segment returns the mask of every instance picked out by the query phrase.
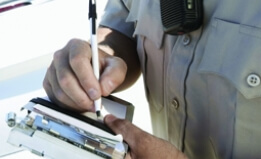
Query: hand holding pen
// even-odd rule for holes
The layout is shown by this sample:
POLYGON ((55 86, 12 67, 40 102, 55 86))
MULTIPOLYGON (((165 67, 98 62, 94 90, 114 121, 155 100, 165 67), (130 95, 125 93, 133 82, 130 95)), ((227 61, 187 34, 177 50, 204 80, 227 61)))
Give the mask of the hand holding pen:
MULTIPOLYGON (((95 22, 96 12, 90 12, 90 23, 92 48, 89 43, 83 40, 75 39, 70 40, 65 46, 54 53, 54 57, 50 66, 47 71, 43 82, 43 86, 50 100, 60 106, 66 108, 80 112, 92 111, 93 112, 97 111, 98 112, 101 107, 100 100, 101 96, 108 96, 117 88, 121 85, 125 78, 127 71, 126 63, 121 58, 114 56, 113 52, 108 49, 106 49, 102 46, 108 47, 106 38, 109 34, 117 37, 116 39, 120 40, 119 46, 123 46, 121 43, 121 39, 122 35, 106 27, 101 27, 97 29, 100 38, 96 37, 96 26, 95 22), (101 44, 102 49, 100 49, 98 53, 97 42, 100 41, 106 45, 101 44), (93 105, 97 106, 95 111, 93 105), (99 52, 99 58, 97 57, 99 52)), ((125 48, 121 52, 126 52, 125 48)), ((94 11, 91 8, 90 11, 94 11)))

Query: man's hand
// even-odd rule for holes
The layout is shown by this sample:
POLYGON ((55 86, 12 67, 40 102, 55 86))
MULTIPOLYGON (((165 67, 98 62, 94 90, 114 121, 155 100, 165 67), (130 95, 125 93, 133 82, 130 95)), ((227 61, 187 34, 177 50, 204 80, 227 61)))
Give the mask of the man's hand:
POLYGON ((136 81, 140 74, 140 68, 138 56, 136 52, 136 42, 117 31, 104 27, 99 27, 97 31, 99 47, 100 77, 99 82, 94 75, 91 63, 91 49, 89 43, 76 39, 71 40, 65 47, 54 54, 54 58, 46 74, 43 84, 44 89, 51 100, 61 106, 82 112, 85 111, 94 111, 93 101, 103 96, 107 96, 113 91, 118 91, 126 89, 136 81))
POLYGON ((90 46, 87 42, 77 39, 73 39, 62 49, 56 52, 55 52, 53 60, 46 74, 43 84, 45 90, 50 99, 58 104, 67 108, 72 109, 79 111, 94 111, 93 101, 103 96, 107 96, 124 81, 127 70, 127 66, 123 60, 117 57, 107 54, 100 50, 99 52, 100 72, 100 80, 98 81, 94 75, 91 63, 91 50, 90 46))
POLYGON ((105 118, 105 123, 117 134, 121 134, 123 135, 123 139, 127 142, 130 148, 130 154, 125 158, 140 159, 187 159, 187 157, 180 151, 168 142, 151 135, 144 131, 143 131, 132 124, 126 120, 124 120, 118 119, 111 115, 107 115, 105 118))

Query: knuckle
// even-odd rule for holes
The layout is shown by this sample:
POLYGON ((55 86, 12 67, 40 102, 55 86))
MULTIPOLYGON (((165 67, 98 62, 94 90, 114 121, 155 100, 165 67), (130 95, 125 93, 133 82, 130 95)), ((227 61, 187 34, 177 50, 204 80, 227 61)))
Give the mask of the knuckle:
POLYGON ((70 66, 74 67, 75 66, 80 65, 82 60, 83 59, 82 54, 78 53, 75 53, 70 55, 70 61, 69 59, 70 66))
POLYGON ((62 52, 63 51, 60 50, 56 51, 53 55, 53 60, 55 61, 60 60, 62 52))
POLYGON ((67 45, 70 46, 74 45, 80 41, 82 40, 75 38, 71 38, 73 39, 70 39, 67 45))
POLYGON ((71 39, 68 44, 68 49, 70 52, 74 52, 80 49, 80 48, 84 48, 85 46, 85 42, 83 40, 77 39, 71 39))
POLYGON ((64 92, 59 89, 57 89, 53 92, 54 94, 56 99, 61 102, 66 101, 67 97, 64 93, 64 92))
POLYGON ((66 75, 59 75, 58 78, 60 87, 65 88, 69 86, 71 82, 70 78, 66 75))

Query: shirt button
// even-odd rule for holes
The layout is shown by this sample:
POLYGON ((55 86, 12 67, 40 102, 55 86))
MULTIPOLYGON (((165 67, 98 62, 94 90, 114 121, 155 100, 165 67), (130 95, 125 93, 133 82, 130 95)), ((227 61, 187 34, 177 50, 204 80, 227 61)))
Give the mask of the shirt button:
POLYGON ((258 75, 254 74, 250 74, 249 76, 248 74, 247 81, 248 85, 252 87, 255 87, 259 85, 260 83, 260 77, 258 75))
POLYGON ((189 35, 184 35, 183 38, 183 45, 186 46, 190 43, 191 39, 189 35))
POLYGON ((171 103, 174 108, 177 109, 179 108, 179 104, 177 99, 174 98, 171 103))

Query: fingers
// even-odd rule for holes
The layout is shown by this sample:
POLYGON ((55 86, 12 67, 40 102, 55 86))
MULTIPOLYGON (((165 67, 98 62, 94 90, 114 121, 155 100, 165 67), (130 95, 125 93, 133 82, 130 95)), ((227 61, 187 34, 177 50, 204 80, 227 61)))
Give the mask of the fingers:
POLYGON ((54 53, 54 57, 52 63, 47 71, 43 84, 47 94, 51 100, 62 106, 80 111, 94 111, 93 106, 93 101, 103 96, 107 96, 121 84, 124 80, 127 69, 125 62, 119 58, 112 56, 100 51, 99 55, 101 75, 99 82, 93 72, 91 61, 91 51, 90 47, 88 43, 84 41, 76 39, 73 39, 62 49, 54 53))
POLYGON ((47 94, 51 101, 53 101, 61 106, 72 105, 76 105, 63 91, 60 87, 58 83, 58 81, 56 77, 55 68, 54 70, 53 62, 50 67, 49 67, 43 82, 43 86, 47 94), (63 101, 63 105, 61 102, 59 101, 63 101))
POLYGON ((83 41, 79 40, 77 40, 70 42, 72 43, 69 49, 68 49, 70 53, 69 56, 69 60, 70 66, 75 74, 81 86, 85 92, 89 97, 91 100, 95 100, 99 98, 101 94, 100 86, 93 72, 93 70, 92 66, 90 62, 91 58, 91 50, 89 44, 83 41))
MULTIPOLYGON (((91 54, 87 51, 83 52, 86 49, 83 41, 79 40, 71 40, 63 49, 56 52, 55 51, 53 61, 47 72, 43 84, 47 94, 51 100, 62 106, 73 109, 79 111, 93 111, 93 99, 89 97, 88 93, 87 93, 82 85, 81 79, 77 78, 78 71, 77 74, 73 71, 80 67, 75 65, 72 66, 69 64, 74 63, 78 63, 69 61, 75 61, 79 59, 90 65, 84 65, 82 61, 78 62, 79 65, 83 65, 81 69, 87 70, 85 74, 87 74, 89 78, 92 77, 91 72, 89 71, 91 67, 90 62, 90 56, 86 56, 86 54, 91 54), (70 59, 70 54, 78 54, 78 58, 74 59, 70 59), (84 48, 77 50, 74 48, 84 48)), ((94 83, 99 86, 98 81, 91 79, 91 82, 94 83)))
MULTIPOLYGON (((78 110, 86 110, 84 111, 91 109, 92 103, 93 103, 91 99, 89 99, 89 97, 80 84, 78 78, 77 78, 72 70, 72 68, 67 61, 68 60, 59 60, 62 59, 68 59, 68 57, 66 53, 59 51, 55 53, 54 62, 54 67, 56 71, 57 84, 54 78, 52 80, 54 84, 51 85, 54 87, 60 87, 62 94, 63 92, 62 97, 68 97, 67 102, 69 98, 74 104, 75 102, 75 108, 78 110)), ((63 99, 65 99, 58 96, 56 96, 60 101, 64 102, 63 99)), ((64 103, 66 104, 69 105, 69 101, 68 103, 64 103)))
POLYGON ((81 102, 77 104, 69 95, 71 94, 65 92, 66 88, 60 86, 55 69, 54 64, 52 63, 47 72, 43 83, 43 86, 50 100, 56 103, 60 106, 67 108, 76 110, 82 112, 91 109, 91 108, 85 106, 81 106, 81 102))

